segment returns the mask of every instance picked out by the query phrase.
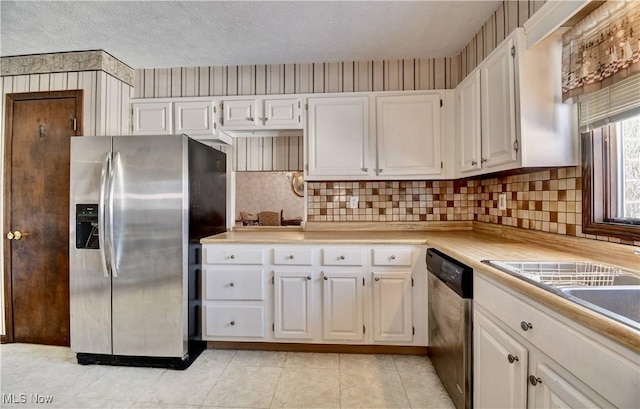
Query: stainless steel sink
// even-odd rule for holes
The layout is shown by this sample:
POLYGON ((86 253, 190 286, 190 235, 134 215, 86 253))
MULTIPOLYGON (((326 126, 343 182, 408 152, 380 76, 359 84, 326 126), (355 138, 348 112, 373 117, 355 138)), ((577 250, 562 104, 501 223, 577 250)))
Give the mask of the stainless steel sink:
POLYGON ((561 288, 560 291, 575 301, 587 307, 610 316, 609 312, 617 315, 627 320, 616 317, 620 321, 630 320, 629 325, 640 327, 640 286, 633 285, 631 286, 591 287, 561 288), (598 311, 601 309, 605 311, 598 311))
POLYGON ((583 261, 546 261, 542 262, 520 261, 493 261, 485 260, 484 263, 553 293, 636 329, 640 331, 640 275, 610 265, 583 261))

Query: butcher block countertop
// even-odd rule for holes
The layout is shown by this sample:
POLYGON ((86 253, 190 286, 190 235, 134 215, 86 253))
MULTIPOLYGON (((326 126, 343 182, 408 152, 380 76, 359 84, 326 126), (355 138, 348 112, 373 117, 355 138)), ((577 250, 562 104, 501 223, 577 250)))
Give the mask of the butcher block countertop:
POLYGON ((507 260, 540 261, 583 260, 611 264, 640 275, 640 256, 634 255, 632 246, 526 230, 478 222, 455 222, 431 224, 385 224, 386 230, 375 229, 369 225, 346 224, 350 229, 333 223, 335 230, 328 230, 325 225, 308 226, 303 229, 238 230, 224 233, 203 239, 201 244, 356 244, 401 245, 424 245, 435 248, 472 267, 475 271, 495 280, 506 286, 531 298, 557 312, 635 351, 640 353, 640 332, 518 278, 482 263, 481 260, 507 260))

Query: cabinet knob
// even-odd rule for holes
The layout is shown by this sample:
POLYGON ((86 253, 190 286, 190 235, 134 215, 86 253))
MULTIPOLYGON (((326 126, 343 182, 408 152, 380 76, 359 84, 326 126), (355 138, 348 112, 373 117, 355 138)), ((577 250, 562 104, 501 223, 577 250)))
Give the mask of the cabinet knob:
POLYGON ((294 255, 290 255, 289 254, 288 259, 293 260, 294 259, 294 255))
POLYGON ((234 283, 232 282, 230 282, 228 286, 230 287, 234 287, 234 283))
POLYGON ((390 260, 395 260, 396 258, 396 256, 395 255, 391 255, 390 258, 390 260))
POLYGON ((486 163, 487 161, 487 159, 483 158, 481 158, 481 163, 486 163))
POLYGON ((339 258, 340 260, 344 260, 345 258, 344 254, 343 256, 342 254, 339 258))
POLYGON ((381 279, 379 277, 375 277, 375 281, 379 281, 381 279))
POLYGON ((307 280, 311 280, 313 278, 311 276, 307 276, 307 280))
POLYGON ((368 168, 365 167, 360 169, 364 172, 368 172, 368 168))
POLYGON ((383 169, 381 167, 379 170, 379 173, 383 173, 383 169))
POLYGON ((326 282, 328 279, 328 277, 324 276, 323 278, 326 282))
POLYGON ((235 324, 235 321, 231 321, 229 324, 232 326, 236 325, 235 324))
POLYGON ((519 361, 519 360, 518 356, 515 356, 511 354, 508 354, 508 359, 509 363, 513 363, 519 361))
POLYGON ((522 320, 520 324, 523 331, 527 331, 533 328, 532 324, 528 322, 522 320))
POLYGON ((539 383, 543 383, 542 382, 541 378, 537 377, 533 376, 535 375, 530 375, 529 377, 529 381, 531 385, 535 386, 539 383))
POLYGON ((471 163, 472 166, 476 166, 477 165, 477 161, 473 160, 471 163))
POLYGON ((254 121, 254 117, 250 117, 248 118, 250 121, 254 121))
POLYGON ((235 256, 233 254, 228 257, 233 260, 234 258, 235 260, 235 256))

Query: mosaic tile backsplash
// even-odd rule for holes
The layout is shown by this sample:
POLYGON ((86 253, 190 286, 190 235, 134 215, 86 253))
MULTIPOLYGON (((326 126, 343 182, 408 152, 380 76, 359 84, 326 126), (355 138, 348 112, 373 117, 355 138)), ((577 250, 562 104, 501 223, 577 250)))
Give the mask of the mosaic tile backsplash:
POLYGON ((606 236, 586 235, 582 233, 582 180, 580 167, 567 167, 484 179, 445 181, 383 181, 307 182, 308 222, 319 222, 458 221, 478 221, 554 233, 628 244, 634 244, 634 242, 606 236), (506 211, 498 211, 498 195, 505 192, 507 201, 506 211), (350 196, 359 196, 358 209, 348 208, 350 196))

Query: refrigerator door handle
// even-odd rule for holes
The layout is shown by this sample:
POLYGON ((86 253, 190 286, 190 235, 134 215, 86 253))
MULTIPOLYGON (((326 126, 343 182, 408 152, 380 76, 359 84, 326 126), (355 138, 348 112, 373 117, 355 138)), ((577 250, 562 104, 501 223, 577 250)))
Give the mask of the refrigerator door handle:
POLYGON ((109 230, 108 234, 109 238, 109 247, 111 262, 111 267, 112 275, 115 279, 119 276, 118 267, 118 261, 114 244, 114 199, 115 181, 118 176, 116 172, 120 164, 120 154, 114 151, 111 166, 108 200, 109 230))
POLYGON ((106 239, 106 227, 105 214, 106 198, 107 184, 109 180, 109 176, 111 165, 111 154, 109 151, 103 161, 101 173, 98 212, 98 234, 101 263, 104 277, 108 279, 109 275, 111 260, 107 252, 108 246, 106 239))

